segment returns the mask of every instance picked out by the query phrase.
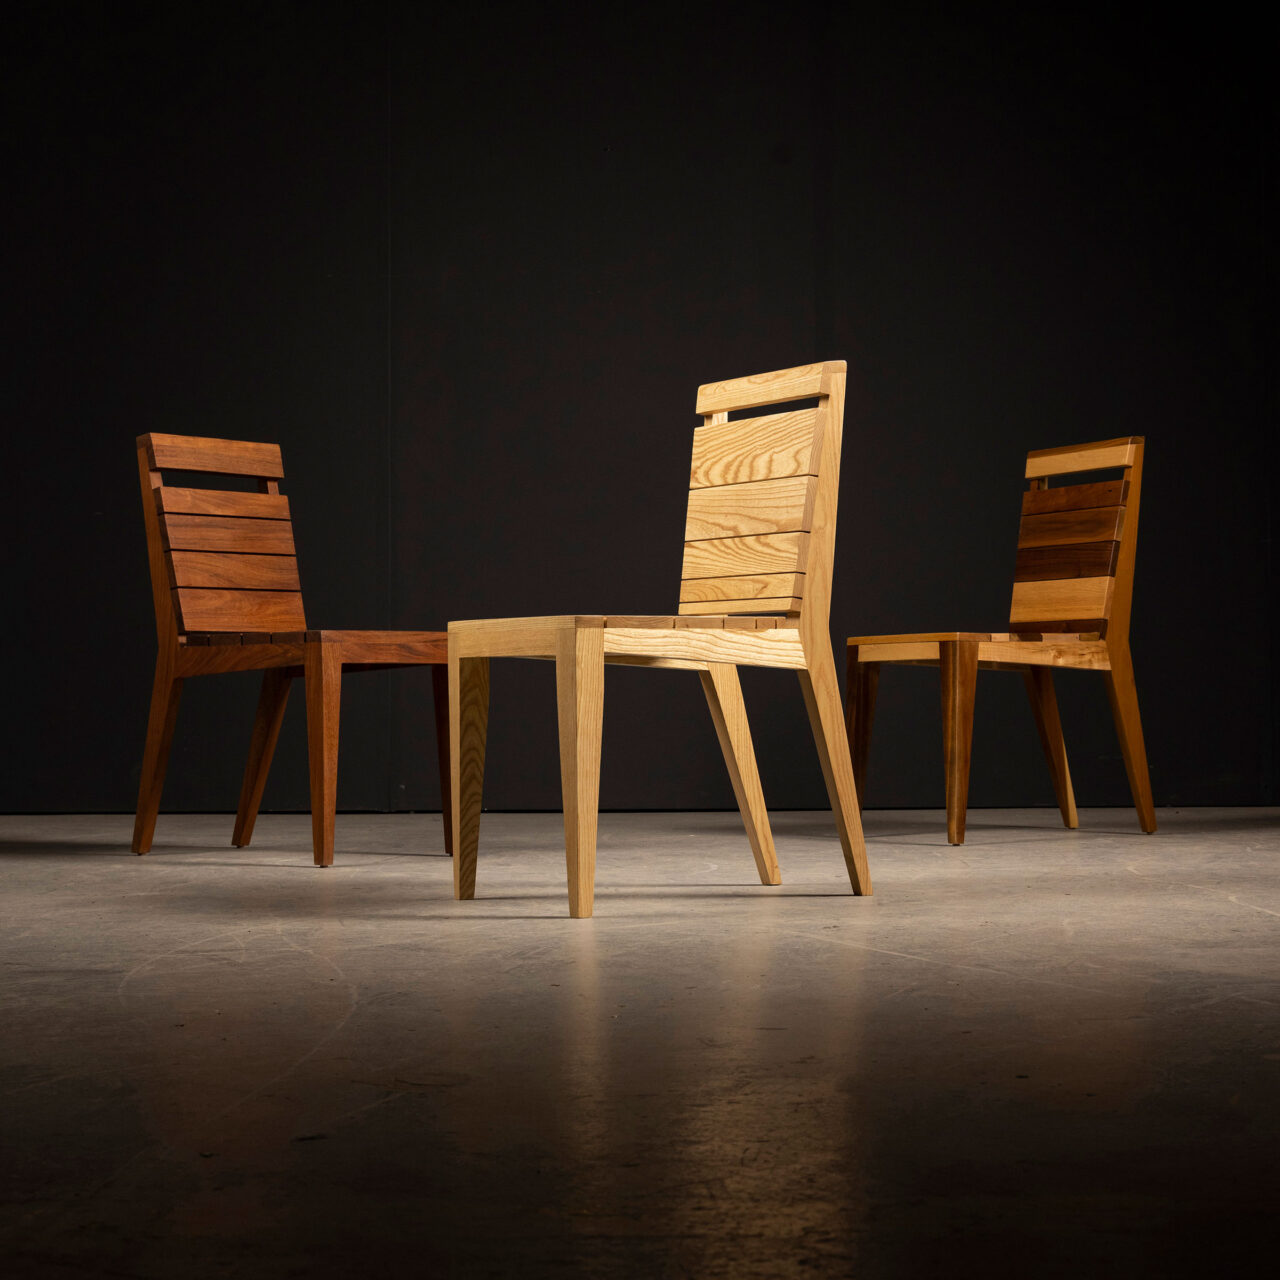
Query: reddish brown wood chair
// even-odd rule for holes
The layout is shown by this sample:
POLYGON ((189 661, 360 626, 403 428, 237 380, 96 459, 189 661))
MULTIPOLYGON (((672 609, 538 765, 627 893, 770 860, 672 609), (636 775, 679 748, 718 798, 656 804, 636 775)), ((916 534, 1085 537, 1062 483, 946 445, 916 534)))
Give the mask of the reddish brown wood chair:
POLYGON ((238 847, 249 845, 293 678, 305 676, 314 859, 322 867, 333 862, 341 684, 345 672, 430 664, 432 668, 446 850, 452 852, 448 755, 447 638, 444 632, 307 630, 288 500, 278 489, 284 471, 279 445, 152 433, 138 438, 137 449, 158 640, 158 650, 132 846, 134 853, 145 854, 151 847, 183 681, 192 676, 254 670, 264 673, 232 841, 238 847), (165 470, 252 478, 257 492, 165 485, 165 470))
POLYGON ((1156 823, 1129 643, 1129 634, 1144 446, 1139 436, 1028 453, 1009 633, 942 632, 849 638, 846 719, 858 794, 863 796, 880 665, 887 663, 941 666, 948 837, 952 845, 964 842, 976 678, 979 668, 1022 673, 1066 827, 1076 828, 1078 819, 1051 673, 1054 667, 1099 671, 1104 675, 1134 803, 1144 832, 1155 832, 1156 823), (1118 479, 1049 487, 1050 478, 1121 468, 1118 479))

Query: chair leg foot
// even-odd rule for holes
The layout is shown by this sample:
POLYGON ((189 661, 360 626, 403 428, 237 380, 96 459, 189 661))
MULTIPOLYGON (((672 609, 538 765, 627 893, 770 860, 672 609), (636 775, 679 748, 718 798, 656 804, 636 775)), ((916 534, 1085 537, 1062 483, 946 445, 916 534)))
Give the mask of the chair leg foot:
POLYGON ((1131 656, 1127 648, 1111 654, 1111 669, 1105 673, 1108 693, 1130 787, 1142 830, 1148 834, 1156 832, 1157 826, 1131 656))
POLYGON ((1029 666, 1024 669, 1023 676, 1041 744, 1049 767, 1058 806, 1065 826, 1069 829, 1078 829, 1078 815, 1068 763, 1051 668, 1042 666, 1029 666))
POLYGON ((171 664, 163 653, 157 660, 149 712, 131 850, 137 854, 146 854, 151 847, 175 728, 183 681, 173 677, 171 664))
POLYGON ((293 678, 280 668, 272 668, 264 672, 232 839, 232 846, 244 847, 250 844, 267 778, 278 739, 293 678))
POLYGON ((765 885, 778 885, 781 881, 767 810, 764 799, 737 670, 733 664, 713 663, 699 675, 761 881, 765 885))
POLYGON ((314 862, 319 866, 329 866, 333 862, 335 828, 340 705, 342 678, 341 645, 316 641, 306 643, 304 660, 307 712, 314 862))
POLYGON ((562 785, 570 917, 583 918, 592 916, 597 835, 604 675, 602 627, 569 625, 557 636, 556 675, 562 785))
POLYGON ((475 892, 479 830, 482 807, 489 699, 489 660, 485 658, 458 659, 451 643, 448 664, 447 710, 449 723, 449 807, 455 899, 474 899, 475 892))
POLYGON ((976 641, 940 641, 939 650, 941 677, 948 841, 955 846, 964 843, 971 755, 972 730, 978 665, 978 645, 976 641))
POLYGON ((804 643, 807 668, 797 672, 800 682, 851 885, 855 894, 870 895, 872 890, 857 794, 830 640, 824 636, 804 643))

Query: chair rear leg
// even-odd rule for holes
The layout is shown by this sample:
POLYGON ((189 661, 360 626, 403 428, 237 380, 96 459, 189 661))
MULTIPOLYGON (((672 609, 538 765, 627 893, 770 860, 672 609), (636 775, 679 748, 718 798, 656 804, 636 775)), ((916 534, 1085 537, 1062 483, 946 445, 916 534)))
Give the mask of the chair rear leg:
POLYGON ((172 676, 172 667, 167 655, 163 654, 157 658, 149 712, 132 844, 132 851, 137 854, 146 854, 151 846, 175 727, 183 680, 172 676))
POLYGON ((452 791, 450 769, 449 691, 448 668, 446 664, 436 664, 431 667, 434 714, 442 809, 442 816, 445 852, 451 856, 453 851, 452 791))
POLYGON ((449 722, 449 804, 455 899, 474 899, 479 830, 482 806, 489 699, 489 660, 485 658, 460 659, 454 654, 451 640, 448 667, 447 709, 449 722))
POLYGON ((1078 828, 1078 814, 1069 769, 1051 669, 1043 666, 1029 666, 1024 669, 1024 680, 1044 753, 1050 770, 1057 801, 1065 826, 1070 829, 1078 828))
POLYGON ((964 843, 966 821, 978 655, 978 642, 961 640, 939 642, 942 702, 948 838, 950 844, 956 845, 964 843))
POLYGON ((847 734, 858 798, 865 803, 869 753, 877 694, 880 663, 859 661, 857 647, 850 646, 848 652, 845 713, 847 734))
POLYGON ((577 918, 592 916, 598 817, 604 674, 602 627, 566 626, 557 638, 556 675, 563 804, 570 917, 577 918))
POLYGON ((729 664, 714 663, 699 674, 761 881, 765 885, 778 885, 781 881, 776 855, 736 666, 729 664))
POLYGON ((232 840, 233 847, 244 847, 250 844, 264 789, 278 739, 293 678, 281 668, 272 668, 264 671, 232 840))
POLYGON ((1131 791, 1142 829, 1147 833, 1153 833, 1157 827, 1131 657, 1126 647, 1122 652, 1111 652, 1111 669, 1105 673, 1107 688, 1131 791))
POLYGON ((872 891, 856 788, 832 652, 828 640, 820 639, 811 644, 806 642, 807 669, 797 671, 800 682, 851 884, 855 894, 869 895, 872 891))
POLYGON ((306 694, 314 862, 319 866, 329 866, 333 863, 335 826, 340 704, 342 679, 341 648, 338 644, 310 641, 305 645, 304 667, 306 694))

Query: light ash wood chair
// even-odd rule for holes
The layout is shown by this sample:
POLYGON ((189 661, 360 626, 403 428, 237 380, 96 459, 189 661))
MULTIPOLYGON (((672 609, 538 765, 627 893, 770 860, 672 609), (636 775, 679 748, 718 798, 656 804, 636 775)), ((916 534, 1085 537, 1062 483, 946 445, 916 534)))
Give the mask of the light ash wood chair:
POLYGON ((948 839, 953 845, 964 842, 976 678, 979 668, 1022 673, 1066 827, 1077 828, 1078 818, 1052 678, 1053 667, 1097 671, 1104 675, 1134 803, 1144 832, 1155 832, 1156 823, 1129 643, 1129 634, 1144 448, 1141 436, 1029 452, 1008 633, 940 632, 886 636, 861 636, 848 638, 847 727, 859 794, 864 792, 880 665, 939 665, 941 672, 948 839), (1049 487, 1050 478, 1121 468, 1119 479, 1049 487))
POLYGON ((449 703, 455 897, 474 898, 486 739, 490 657, 523 657, 555 660, 570 915, 592 915, 599 787, 604 665, 608 663, 698 671, 761 880, 776 885, 780 877, 736 668, 743 665, 794 669, 799 676, 851 883, 856 893, 870 893, 871 887, 830 639, 829 614, 846 370, 844 362, 830 362, 702 386, 695 407, 706 424, 695 430, 679 609, 675 616, 561 616, 450 622, 449 627, 449 703), (730 412, 816 399, 814 407, 731 421, 730 412))
POLYGON ((341 685, 346 672, 432 664, 446 847, 451 851, 452 825, 449 817, 446 639, 445 632, 307 630, 288 499, 278 491, 283 469, 279 445, 152 433, 137 438, 137 451, 158 641, 158 650, 132 846, 141 855, 151 847, 183 683, 186 677, 261 669, 264 674, 232 841, 238 847, 249 845, 293 678, 305 676, 314 861, 324 867, 333 862, 341 685), (165 470, 252 478, 257 492, 175 486, 164 483, 165 470))

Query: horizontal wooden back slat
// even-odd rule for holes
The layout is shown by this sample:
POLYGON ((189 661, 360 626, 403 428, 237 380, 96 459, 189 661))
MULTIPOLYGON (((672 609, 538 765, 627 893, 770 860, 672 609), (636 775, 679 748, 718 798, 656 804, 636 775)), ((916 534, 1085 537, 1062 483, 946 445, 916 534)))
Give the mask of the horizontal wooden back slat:
POLYGON ((1035 515, 1064 511, 1124 505, 1128 492, 1128 482, 1124 480, 1109 481, 1035 489, 1029 489, 1023 493, 1022 506, 1022 515, 1035 515))
POLYGON ((798 597, 761 598, 757 597, 748 599, 681 603, 677 614, 684 616, 776 613, 781 614, 798 614, 801 608, 802 598, 798 597))
POLYGON ((1015 582, 1092 577, 1114 574, 1118 560, 1119 542, 1112 541, 1054 546, 1026 547, 1018 551, 1015 570, 1015 582))
POLYGON ((151 465, 155 468, 250 476, 271 479, 281 479, 284 473, 280 447, 276 444, 260 443, 179 435, 152 433, 139 439, 147 450, 151 465))
POLYGON ((290 555, 295 551, 291 522, 285 521, 166 513, 161 523, 168 550, 193 550, 290 555))
POLYGON ((754 598, 799 597, 803 595, 804 575, 793 573, 772 574, 694 579, 687 579, 681 583, 680 603, 715 601, 741 600, 754 598))
POLYGON ((690 490, 685 541, 802 531, 810 529, 816 488, 816 476, 798 476, 690 490))
POLYGON ((809 537, 808 532, 794 531, 785 533, 709 539, 686 542, 681 577, 687 579, 793 571, 804 573, 809 537))
POLYGON ((284 495, 162 486, 155 490, 158 509, 164 513, 198 514, 267 519, 290 520, 289 500, 284 495))
POLYGON ((1028 454, 1025 475, 1029 479, 1116 467, 1126 467, 1132 464, 1141 437, 1129 437, 1093 443, 1035 451, 1028 454))
POLYGON ((828 394, 832 375, 845 370, 845 361, 832 361, 707 384, 698 388, 696 413, 707 414, 751 409, 828 394))
POLYGON ((814 471, 817 409, 801 411, 706 425, 695 430, 690 481, 690 489, 810 474, 814 471))
POLYGON ((1120 537, 1125 507, 1115 506, 1051 512, 1023 517, 1020 524, 1018 542, 1019 548, 1115 541, 1120 537))
POLYGON ((306 626, 300 592, 176 588, 173 593, 181 627, 185 631, 235 632, 258 631, 266 632, 304 630, 306 626))
POLYGON ((180 587, 297 591, 301 590, 296 558, 292 556, 191 551, 175 551, 170 554, 171 584, 180 587))
POLYGON ((1014 587, 1010 618, 1011 629, 1020 624, 1107 618, 1114 577, 1109 576, 1057 580, 1017 582, 1014 587))

